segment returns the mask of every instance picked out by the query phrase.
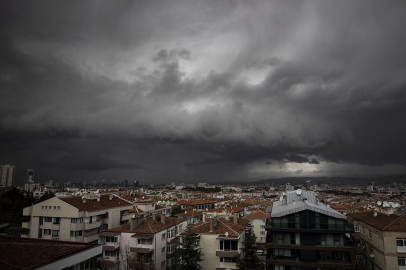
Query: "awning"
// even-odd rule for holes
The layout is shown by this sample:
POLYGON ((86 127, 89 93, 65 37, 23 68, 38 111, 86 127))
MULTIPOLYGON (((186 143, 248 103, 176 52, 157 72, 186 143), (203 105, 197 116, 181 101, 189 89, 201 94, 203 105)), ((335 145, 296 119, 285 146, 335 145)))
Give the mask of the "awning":
POLYGON ((151 253, 155 250, 148 248, 142 248, 130 247, 130 251, 133 252, 147 254, 147 253, 151 253))
POLYGON ((130 237, 132 238, 145 239, 149 239, 153 238, 153 235, 151 234, 135 234, 130 237))
POLYGON ((119 235, 120 235, 120 232, 105 231, 105 232, 100 233, 99 236, 112 237, 119 235))

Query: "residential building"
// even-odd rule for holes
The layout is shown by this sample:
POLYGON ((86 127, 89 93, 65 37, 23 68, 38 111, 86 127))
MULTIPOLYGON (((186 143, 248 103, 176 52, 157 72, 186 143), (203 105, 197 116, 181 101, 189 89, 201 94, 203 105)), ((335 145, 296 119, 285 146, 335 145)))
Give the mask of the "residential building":
POLYGON ((217 200, 210 200, 202 199, 196 200, 188 199, 186 200, 178 201, 179 206, 180 205, 182 210, 187 210, 188 208, 193 209, 195 209, 199 211, 205 211, 207 208, 207 210, 214 209, 217 202, 217 200))
POLYGON ((42 270, 87 270, 96 269, 97 265, 97 258, 101 256, 102 252, 102 246, 98 244, 80 243, 61 241, 56 241, 40 239, 32 239, 0 236, 0 269, 19 269, 42 270))
POLYGON ((1 165, 0 170, 0 185, 4 187, 10 187, 14 185, 15 166, 8 164, 4 164, 6 165, 1 165))
POLYGON ((36 190, 40 189, 40 183, 35 183, 36 171, 32 169, 27 169, 25 178, 26 180, 25 186, 25 190, 28 192, 33 192, 31 191, 36 190))
POLYGON ((256 237, 256 243, 260 246, 265 246, 266 242, 266 222, 267 216, 265 212, 260 210, 258 210, 244 217, 245 218, 249 220, 254 233, 256 237))
POLYGON ((125 269, 125 259, 128 254, 134 252, 143 257, 146 263, 153 261, 156 269, 165 269, 173 265, 173 261, 178 247, 178 238, 187 225, 187 221, 172 217, 166 217, 164 214, 158 215, 154 212, 151 216, 147 217, 138 216, 134 214, 129 223, 107 231, 100 234, 99 243, 104 244, 103 249, 103 257, 99 262, 110 270, 125 269))
POLYGON ((202 221, 203 217, 203 212, 201 211, 197 211, 194 209, 191 211, 186 211, 183 213, 176 214, 176 217, 181 218, 179 219, 187 220, 187 224, 194 224, 199 222, 202 221))
POLYGON ((373 211, 353 213, 348 213, 348 218, 354 225, 354 237, 357 243, 357 261, 358 269, 363 269, 370 270, 374 269, 379 270, 406 270, 406 215, 398 215, 391 213, 384 213, 379 211, 373 211))
POLYGON ((49 239, 80 242, 93 242, 97 241, 99 232, 115 227, 128 222, 131 217, 129 209, 132 205, 126 201, 112 195, 108 195, 88 194, 86 191, 83 197, 68 197, 60 198, 54 197, 47 200, 28 207, 24 208, 23 213, 23 220, 22 227, 28 229, 28 234, 22 235, 24 237, 49 239))
POLYGON ((317 194, 311 191, 296 190, 291 192, 284 193, 280 201, 274 203, 271 210, 271 220, 267 223, 266 230, 269 232, 267 236, 267 269, 278 270, 304 269, 308 270, 329 269, 355 269, 356 265, 355 249, 350 240, 346 235, 353 232, 353 226, 346 220, 346 216, 321 203, 317 199, 317 194))
POLYGON ((200 264, 203 270, 209 270, 214 269, 218 270, 233 269, 238 269, 236 265, 236 258, 241 255, 241 251, 242 243, 244 239, 245 231, 249 223, 248 219, 239 218, 236 214, 229 218, 229 219, 221 217, 207 218, 203 214, 203 221, 194 225, 193 230, 195 233, 200 234, 199 244, 202 251, 202 255, 201 257, 203 260, 200 264))

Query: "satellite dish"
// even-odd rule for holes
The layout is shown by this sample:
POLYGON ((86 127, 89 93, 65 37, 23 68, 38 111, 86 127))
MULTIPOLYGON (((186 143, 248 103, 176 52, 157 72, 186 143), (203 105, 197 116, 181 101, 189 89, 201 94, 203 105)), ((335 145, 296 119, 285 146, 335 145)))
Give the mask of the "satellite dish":
POLYGON ((392 206, 395 208, 399 207, 399 203, 396 203, 392 206))
POLYGON ((225 236, 228 237, 229 233, 227 232, 226 231, 225 236))
POLYGON ((133 213, 132 218, 135 218, 136 215, 134 214, 133 213))
POLYGON ((381 206, 382 204, 381 200, 380 202, 379 200, 377 203, 378 206, 381 206))
POLYGON ((296 194, 300 196, 302 194, 302 190, 301 189, 297 189, 299 190, 296 190, 296 194))

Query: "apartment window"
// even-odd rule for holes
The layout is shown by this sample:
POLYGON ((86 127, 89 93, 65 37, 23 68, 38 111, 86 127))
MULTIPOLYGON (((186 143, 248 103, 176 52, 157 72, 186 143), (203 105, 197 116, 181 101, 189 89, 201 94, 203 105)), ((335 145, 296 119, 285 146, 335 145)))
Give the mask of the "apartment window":
POLYGON ((152 238, 148 239, 138 239, 138 244, 141 245, 152 245, 152 238))
POLYGON ((404 257, 398 257, 398 266, 406 266, 406 258, 404 257))
POLYGON ((71 223, 83 223, 83 217, 79 218, 71 218, 71 223))
POLYGON ((59 235, 60 231, 58 230, 53 230, 52 233, 52 237, 59 237, 59 235))
POLYGON ((178 234, 180 234, 182 231, 182 224, 179 225, 179 230, 178 234))
POLYGON ((166 252, 166 248, 164 246, 161 250, 161 254, 165 254, 166 252))
POLYGON ((60 206, 57 206, 57 210, 59 211, 60 210, 60 206))
POLYGON ((359 225, 354 225, 354 231, 356 232, 360 232, 360 230, 359 225))
POLYGON ((266 241, 265 240, 265 237, 261 237, 260 240, 262 242, 266 241))
POLYGON ((222 240, 220 240, 220 250, 226 251, 230 251, 232 250, 237 251, 238 249, 238 241, 222 240))
POLYGON ((163 233, 161 236, 162 240, 165 240, 166 238, 166 233, 163 233))
POLYGON ((78 237, 82 236, 82 231, 70 231, 70 236, 73 237, 78 237))
POLYGON ((118 257, 118 252, 114 251, 105 251, 105 256, 108 257, 118 257))
POLYGON ((406 238, 396 238, 396 242, 398 247, 406 247, 406 238))
POLYGON ((365 234, 365 228, 361 226, 361 231, 364 236, 365 234))
POLYGON ((220 257, 220 262, 232 263, 236 263, 236 257, 220 257))
POLYGON ((356 261, 358 262, 362 262, 362 255, 356 255, 356 261))
POLYGON ((52 222, 52 217, 45 217, 44 220, 46 222, 52 222))
POLYGON ((266 222, 266 219, 261 219, 261 222, 264 223, 266 222))
POLYGON ((167 253, 169 253, 169 254, 175 251, 175 244, 170 244, 172 245, 168 245, 167 248, 167 253))
POLYGON ((265 229, 265 225, 261 225, 260 228, 260 229, 264 230, 265 229))
POLYGON ((41 210, 44 210, 45 208, 45 206, 41 206, 41 210))
POLYGON ((60 219, 61 218, 58 217, 54 218, 53 224, 60 224, 60 219))
POLYGON ((369 248, 369 254, 372 255, 371 257, 373 257, 373 250, 372 248, 369 248))
POLYGON ((161 262, 161 269, 167 268, 166 267, 166 260, 165 260, 161 262))
POLYGON ((51 230, 49 229, 45 229, 43 230, 44 234, 45 235, 51 235, 51 230))
POLYGON ((261 235, 265 235, 265 231, 261 231, 260 233, 261 235))
POLYGON ((173 228, 171 231, 170 229, 167 233, 167 238, 171 238, 175 237, 175 231, 173 228))
POLYGON ((368 235, 369 239, 372 239, 372 232, 370 231, 368 231, 368 235))
POLYGON ((56 206, 53 206, 53 210, 56 210, 57 209, 56 206))

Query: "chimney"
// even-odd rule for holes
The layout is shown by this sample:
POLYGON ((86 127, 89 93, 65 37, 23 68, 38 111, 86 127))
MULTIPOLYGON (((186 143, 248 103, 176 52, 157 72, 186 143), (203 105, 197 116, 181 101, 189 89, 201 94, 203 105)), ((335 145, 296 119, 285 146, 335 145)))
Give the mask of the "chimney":
POLYGON ((166 220, 165 221, 166 217, 164 214, 161 214, 161 223, 164 224, 165 224, 166 220))
POLYGON ((86 198, 83 198, 83 203, 86 204, 86 198))
POLYGON ((155 222, 156 220, 156 213, 154 213, 156 212, 152 213, 152 217, 155 222))
POLYGON ((234 213, 233 217, 235 225, 236 224, 238 224, 238 223, 237 219, 238 215, 237 213, 234 213))
POLYGON ((133 216, 130 221, 130 230, 132 230, 136 228, 140 225, 142 221, 141 217, 134 215, 133 216))
POLYGON ((100 196, 97 197, 97 202, 100 202, 100 196))
POLYGON ((206 221, 206 213, 203 213, 203 223, 207 222, 206 221))
POLYGON ((210 232, 213 232, 214 230, 214 218, 211 218, 210 221, 210 232))
POLYGON ((111 193, 109 196, 109 197, 110 202, 113 198, 113 195, 111 193))

